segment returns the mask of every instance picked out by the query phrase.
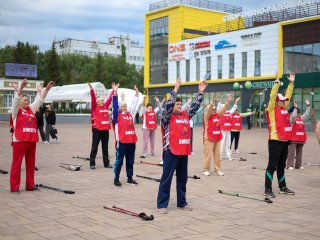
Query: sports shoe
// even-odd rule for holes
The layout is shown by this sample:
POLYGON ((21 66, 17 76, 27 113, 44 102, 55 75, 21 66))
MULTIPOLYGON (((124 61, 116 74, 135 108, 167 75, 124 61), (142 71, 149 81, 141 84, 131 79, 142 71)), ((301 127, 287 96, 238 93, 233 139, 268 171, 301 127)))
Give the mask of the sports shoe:
POLYGON ((156 156, 155 153, 151 153, 151 156, 156 156))
POLYGON ((271 198, 275 198, 275 194, 273 193, 272 189, 265 189, 265 196, 271 198))
POLYGON ((210 176, 210 172, 209 171, 205 171, 204 170, 203 175, 208 176, 210 176))
POLYGON ((232 161, 233 159, 231 157, 227 157, 226 160, 232 161))
POLYGON ((94 166, 90 166, 90 169, 95 169, 97 167, 94 166))
POLYGON ((128 179, 127 182, 127 184, 136 185, 138 185, 138 183, 133 179, 128 179))
POLYGON ((35 186, 34 186, 30 189, 26 189, 26 191, 37 191, 41 189, 35 186))
POLYGON ((301 166, 301 167, 297 169, 304 170, 304 167, 301 166))
POLYGON ((185 205, 184 207, 178 207, 182 210, 191 211, 193 211, 193 207, 192 209, 189 205, 185 205))
POLYGON ((219 170, 216 174, 215 172, 215 175, 222 176, 224 176, 224 173, 219 170))
POLYGON ((294 170, 294 168, 293 167, 289 167, 288 170, 294 170))
POLYGON ((114 167, 110 164, 107 165, 103 167, 105 168, 112 168, 114 167))
POLYGON ((114 180, 114 186, 115 186, 119 187, 122 186, 121 182, 118 180, 114 180))
POLYGON ((43 144, 49 144, 49 142, 48 141, 44 141, 43 144))
POLYGON ((56 142, 56 143, 60 143, 60 140, 57 135, 56 142))
POLYGON ((291 190, 286 187, 284 187, 280 189, 279 193, 282 194, 291 195, 295 195, 295 192, 291 190))
POLYGON ((146 158, 147 156, 148 155, 144 154, 139 157, 141 158, 146 158))
POLYGON ((163 165, 163 160, 161 160, 159 164, 162 165, 163 165))
POLYGON ((167 214, 168 211, 167 208, 158 208, 158 212, 161 214, 167 214))

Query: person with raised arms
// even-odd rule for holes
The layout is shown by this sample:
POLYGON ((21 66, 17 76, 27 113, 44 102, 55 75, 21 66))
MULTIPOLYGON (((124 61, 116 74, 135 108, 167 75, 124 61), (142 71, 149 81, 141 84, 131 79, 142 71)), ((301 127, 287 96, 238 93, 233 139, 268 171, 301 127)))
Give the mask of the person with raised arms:
POLYGON ((10 174, 10 192, 19 192, 20 184, 22 159, 25 157, 26 174, 26 190, 29 191, 40 190, 35 185, 34 176, 36 152, 36 144, 39 139, 38 135, 37 120, 35 114, 43 103, 46 96, 50 89, 54 86, 54 82, 50 81, 47 86, 35 100, 30 105, 28 96, 23 94, 23 89, 27 86, 28 82, 26 78, 21 82, 20 89, 19 87, 13 99, 12 112, 12 121, 13 125, 12 146, 13 147, 12 164, 10 174))
POLYGON ((167 103, 162 114, 162 126, 164 130, 164 146, 163 173, 160 182, 157 200, 157 206, 159 213, 166 214, 170 197, 170 192, 172 179, 174 172, 176 172, 177 190, 177 207, 186 210, 193 210, 188 204, 186 200, 186 186, 188 178, 188 156, 191 152, 191 133, 189 121, 194 115, 200 107, 203 98, 203 94, 207 85, 206 81, 201 81, 199 84, 199 92, 196 97, 194 102, 188 111, 181 111, 182 105, 182 100, 176 96, 181 84, 181 80, 180 78, 175 82, 175 87, 171 94, 170 98, 167 103))

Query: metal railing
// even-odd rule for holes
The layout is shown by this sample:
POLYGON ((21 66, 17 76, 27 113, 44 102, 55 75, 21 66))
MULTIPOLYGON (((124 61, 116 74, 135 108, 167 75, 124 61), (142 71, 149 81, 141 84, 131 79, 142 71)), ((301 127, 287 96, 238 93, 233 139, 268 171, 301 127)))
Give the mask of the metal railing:
POLYGON ((176 5, 182 5, 201 8, 212 10, 234 14, 243 12, 242 11, 242 7, 226 4, 216 2, 209 0, 161 0, 163 1, 156 2, 149 5, 149 12, 154 11, 169 7, 176 5))

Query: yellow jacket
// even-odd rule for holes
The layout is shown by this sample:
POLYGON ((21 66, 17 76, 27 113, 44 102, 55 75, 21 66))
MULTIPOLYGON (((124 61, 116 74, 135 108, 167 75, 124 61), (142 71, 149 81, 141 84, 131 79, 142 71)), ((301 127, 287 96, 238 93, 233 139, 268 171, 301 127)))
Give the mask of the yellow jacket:
MULTIPOLYGON (((280 82, 274 84, 271 91, 270 98, 266 111, 269 121, 269 130, 270 140, 279 140, 276 128, 275 115, 274 109, 276 104, 276 99, 280 85, 280 82)), ((289 99, 285 104, 285 106, 287 109, 293 93, 294 85, 295 84, 290 83, 286 91, 285 97, 289 99)))

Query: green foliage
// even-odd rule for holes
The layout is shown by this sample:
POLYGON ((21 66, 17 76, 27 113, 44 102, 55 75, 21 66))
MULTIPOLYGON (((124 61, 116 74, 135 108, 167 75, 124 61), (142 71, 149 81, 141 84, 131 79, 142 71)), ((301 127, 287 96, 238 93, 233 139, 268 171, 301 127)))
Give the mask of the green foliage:
POLYGON ((111 82, 119 83, 121 88, 133 88, 135 84, 139 87, 139 90, 143 92, 143 68, 137 70, 135 66, 126 62, 126 49, 124 45, 121 46, 121 56, 102 55, 101 53, 97 54, 95 58, 91 58, 87 56, 76 54, 66 54, 59 56, 57 53, 53 42, 51 49, 45 52, 40 52, 38 46, 18 42, 15 46, 10 46, 8 45, 3 48, 0 48, 0 77, 4 77, 4 63, 7 62, 16 63, 37 64, 38 70, 38 79, 45 80, 45 84, 51 80, 55 80, 57 85, 63 85, 84 83, 91 82, 102 82, 107 89, 111 89, 111 82))

